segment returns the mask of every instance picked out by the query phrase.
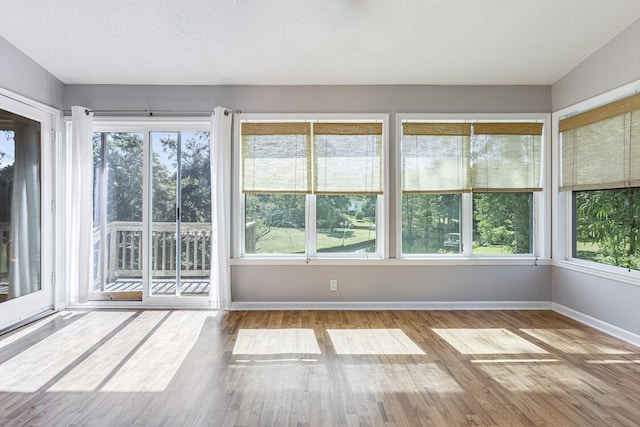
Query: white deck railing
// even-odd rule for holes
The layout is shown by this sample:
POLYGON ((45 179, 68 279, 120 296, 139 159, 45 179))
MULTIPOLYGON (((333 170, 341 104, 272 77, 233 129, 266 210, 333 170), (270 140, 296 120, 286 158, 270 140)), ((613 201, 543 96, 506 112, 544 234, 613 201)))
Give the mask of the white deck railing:
MULTIPOLYGON (((151 261, 152 277, 176 277, 176 256, 177 246, 179 240, 181 251, 181 260, 180 264, 181 276, 189 277, 208 276, 210 272, 211 223, 181 223, 180 240, 176 239, 176 223, 156 223, 152 224, 151 246, 152 256, 151 261)), ((108 267, 107 280, 113 280, 119 277, 141 277, 143 262, 143 225, 139 222, 110 222, 107 228, 106 239, 108 243, 105 247, 108 267)), ((94 251, 97 251, 95 260, 99 259, 100 241, 100 228, 94 230, 94 251)))

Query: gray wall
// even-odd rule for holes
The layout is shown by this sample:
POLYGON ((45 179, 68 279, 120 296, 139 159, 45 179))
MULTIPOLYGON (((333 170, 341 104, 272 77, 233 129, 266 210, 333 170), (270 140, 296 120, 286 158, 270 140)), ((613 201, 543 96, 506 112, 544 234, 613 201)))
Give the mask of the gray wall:
POLYGON ((553 112, 561 109, 640 79, 640 19, 556 82, 552 87, 553 112))
POLYGON ((273 302, 285 301, 304 302, 334 302, 338 301, 377 302, 502 302, 512 301, 550 302, 550 266, 354 266, 303 266, 233 266, 233 300, 273 302), (338 279, 338 292, 329 292, 329 279, 338 279))
MULTIPOLYGON (((551 92, 549 86, 142 86, 70 85, 65 88, 64 105, 67 110, 73 105, 82 105, 93 109, 210 110, 218 104, 248 113, 390 113, 390 164, 395 165, 395 113, 543 113, 551 111, 551 92)), ((498 266, 423 266, 296 266, 234 265, 232 269, 233 300, 239 302, 385 301, 551 301, 551 276, 550 267, 510 266, 505 269, 498 266), (328 281, 331 277, 339 280, 339 293, 328 293, 328 281)), ((395 202, 395 172, 392 168, 390 172, 390 206, 395 202)), ((390 234, 390 252, 395 252, 395 231, 393 227, 390 234)), ((395 223, 394 208, 388 221, 392 227, 395 223)))
POLYGON ((62 108, 64 87, 63 83, 11 44, 5 39, 0 36, 0 87, 56 108, 62 108))
MULTIPOLYGON (((558 110, 640 79, 640 20, 631 26, 580 64, 552 86, 552 98, 554 111, 558 110)), ((640 335, 640 311, 638 305, 640 298, 640 287, 555 266, 552 270, 552 302, 559 304, 612 325, 640 335)))
POLYGON ((558 267, 553 267, 552 278, 553 282, 552 291, 552 302, 564 306, 640 336, 640 308, 638 304, 640 300, 640 290, 639 286, 603 278, 580 272, 558 267))

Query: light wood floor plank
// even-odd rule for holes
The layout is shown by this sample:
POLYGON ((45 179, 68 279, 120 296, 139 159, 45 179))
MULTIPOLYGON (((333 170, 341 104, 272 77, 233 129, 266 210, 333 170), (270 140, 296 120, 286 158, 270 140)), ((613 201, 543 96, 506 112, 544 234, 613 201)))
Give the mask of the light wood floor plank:
POLYGON ((39 323, 0 337, 0 426, 440 426, 463 425, 532 426, 635 426, 640 424, 640 349, 549 311, 276 311, 242 312, 105 310, 92 312, 64 312, 39 323))

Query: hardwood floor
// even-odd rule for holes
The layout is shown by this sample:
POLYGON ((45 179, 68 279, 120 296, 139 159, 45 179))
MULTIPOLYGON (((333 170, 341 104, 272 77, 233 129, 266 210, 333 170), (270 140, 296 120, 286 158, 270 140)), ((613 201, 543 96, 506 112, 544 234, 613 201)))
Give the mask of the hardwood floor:
POLYGON ((640 349, 549 311, 266 311, 217 313, 206 311, 66 311, 0 337, 0 426, 201 426, 453 426, 466 425, 631 426, 640 424, 640 349))

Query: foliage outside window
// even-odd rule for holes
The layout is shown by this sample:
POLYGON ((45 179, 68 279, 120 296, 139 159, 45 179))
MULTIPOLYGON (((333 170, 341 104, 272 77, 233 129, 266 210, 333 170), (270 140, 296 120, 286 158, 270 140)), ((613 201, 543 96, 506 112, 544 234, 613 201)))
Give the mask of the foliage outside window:
POLYGON ((308 256, 324 253, 342 254, 346 253, 365 254, 378 252, 378 204, 383 191, 382 124, 378 122, 288 122, 246 121, 241 123, 242 145, 241 149, 242 189, 244 197, 244 254, 304 254, 308 256), (315 235, 309 234, 314 227, 315 235))
POLYGON ((401 156, 402 186, 402 250, 404 254, 446 254, 459 253, 490 254, 533 253, 533 193, 541 190, 540 180, 542 123, 447 123, 404 121, 402 125, 401 156), (472 248, 464 249, 462 227, 465 222, 472 222, 472 248), (465 203, 471 203, 472 217, 463 219, 462 210, 465 203))
POLYGON ((561 191, 572 191, 573 240, 572 257, 631 269, 640 269, 640 255, 638 251, 638 220, 640 212, 640 95, 635 95, 561 120, 559 125, 561 136, 561 191))
POLYGON ((576 258, 632 269, 640 269, 640 188, 584 191, 574 192, 574 200, 575 236, 573 253, 576 258))

